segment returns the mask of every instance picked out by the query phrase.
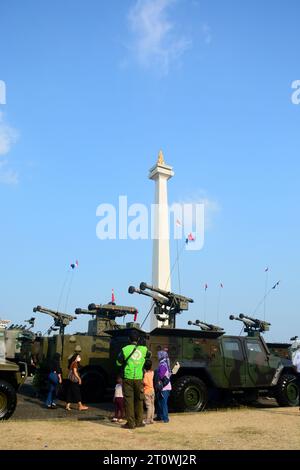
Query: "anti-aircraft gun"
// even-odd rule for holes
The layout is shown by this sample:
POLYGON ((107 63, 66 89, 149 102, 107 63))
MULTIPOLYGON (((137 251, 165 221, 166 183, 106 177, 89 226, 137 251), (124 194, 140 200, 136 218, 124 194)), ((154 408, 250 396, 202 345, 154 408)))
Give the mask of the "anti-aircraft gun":
MULTIPOLYGON (((38 306, 33 308, 33 312, 35 312, 44 313, 49 315, 54 318, 54 324, 53 326, 58 328, 59 330, 59 334, 64 335, 64 331, 66 327, 67 326, 74 320, 78 317, 63 313, 40 306, 38 306)), ((52 327, 49 329, 52 331, 57 331, 52 327)))
POLYGON ((199 320, 194 321, 196 322, 188 321, 188 325, 193 325, 199 327, 201 330, 206 331, 224 332, 224 329, 218 326, 211 324, 209 324, 199 320))
POLYGON ((247 316, 241 313, 238 318, 233 315, 230 315, 229 320, 235 320, 240 321, 245 325, 244 332, 246 332, 250 338, 251 337, 259 336, 260 333, 264 333, 270 329, 268 328, 272 325, 271 324, 265 321, 247 316))
POLYGON ((75 315, 88 315, 95 316, 95 319, 89 321, 88 331, 88 335, 93 335, 97 336, 105 334, 105 330, 113 330, 120 329, 122 326, 116 323, 116 318, 123 318, 127 315, 134 315, 134 320, 135 322, 138 313, 137 309, 133 307, 116 305, 114 303, 104 304, 96 304, 92 303, 88 305, 88 309, 77 308, 75 311, 75 315))
POLYGON ((168 321, 168 328, 175 328, 176 324, 176 315, 189 308, 189 303, 194 303, 193 299, 184 296, 160 289, 156 287, 149 285, 145 282, 141 282, 139 288, 131 286, 127 289, 130 294, 136 293, 147 296, 152 298, 154 302, 154 313, 156 317, 159 321, 164 322, 168 321))

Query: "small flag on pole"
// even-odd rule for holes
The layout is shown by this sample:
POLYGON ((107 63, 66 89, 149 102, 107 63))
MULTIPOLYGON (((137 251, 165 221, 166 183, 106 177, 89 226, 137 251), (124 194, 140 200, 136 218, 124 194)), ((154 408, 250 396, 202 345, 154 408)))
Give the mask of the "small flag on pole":
POLYGON ((195 238, 192 233, 189 233, 186 239, 186 244, 188 244, 190 242, 194 242, 195 240, 195 238))
POLYGON ((111 300, 112 303, 115 303, 115 300, 114 289, 112 289, 112 293, 111 300))
POLYGON ((134 322, 136 322, 137 318, 138 311, 137 309, 134 315, 134 322))
POLYGON ((76 263, 71 263, 70 266, 73 270, 76 268, 78 268, 79 264, 77 259, 75 262, 76 263))

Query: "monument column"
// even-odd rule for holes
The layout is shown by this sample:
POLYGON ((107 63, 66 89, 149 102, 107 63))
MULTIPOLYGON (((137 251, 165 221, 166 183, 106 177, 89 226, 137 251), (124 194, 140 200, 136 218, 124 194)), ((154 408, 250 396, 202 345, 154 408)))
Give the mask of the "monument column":
MULTIPOLYGON (((152 285, 161 289, 171 291, 170 266, 170 242, 169 223, 168 202, 167 181, 174 175, 173 168, 165 164, 162 151, 160 151, 156 165, 150 169, 149 178, 155 181, 155 207, 152 220, 153 251, 152 266, 152 285)), ((152 313, 150 321, 150 331, 155 328, 161 326, 161 324, 152 313)))

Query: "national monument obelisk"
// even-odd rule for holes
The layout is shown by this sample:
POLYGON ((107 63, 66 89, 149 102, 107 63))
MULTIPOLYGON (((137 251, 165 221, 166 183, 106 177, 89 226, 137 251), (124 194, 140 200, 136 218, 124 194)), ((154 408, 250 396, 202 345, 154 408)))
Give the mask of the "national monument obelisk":
MULTIPOLYGON (((168 198, 167 181, 174 176, 173 168, 165 163, 162 151, 160 151, 158 157, 157 163, 150 170, 148 178, 155 181, 155 206, 152 223, 153 248, 152 263, 152 285, 161 289, 171 291, 170 254, 169 212, 168 205, 168 198)), ((155 315, 152 314, 150 318, 150 331, 155 328, 161 326, 161 322, 156 319, 155 315)))

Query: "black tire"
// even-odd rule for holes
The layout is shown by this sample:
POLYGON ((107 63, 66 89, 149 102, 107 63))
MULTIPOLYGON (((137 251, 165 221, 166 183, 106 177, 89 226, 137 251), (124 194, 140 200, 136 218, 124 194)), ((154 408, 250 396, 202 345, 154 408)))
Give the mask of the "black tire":
POLYGON ((17 402, 17 397, 16 392, 13 386, 9 383, 5 381, 1 380, 0 381, 0 420, 8 420, 15 410, 17 402))
POLYGON ((106 385, 104 377, 99 371, 95 370, 85 371, 81 376, 82 380, 81 390, 83 402, 88 403, 98 403, 103 401, 104 399, 106 389, 106 385))
POLYGON ((193 376, 183 376, 178 379, 173 385, 171 396, 171 403, 172 407, 175 411, 190 412, 196 412, 204 410, 206 406, 208 398, 208 391, 207 387, 203 381, 197 377, 193 376))
POLYGON ((296 376, 292 374, 283 374, 279 379, 276 389, 275 394, 275 398, 279 406, 285 407, 288 406, 299 406, 299 391, 296 376))

